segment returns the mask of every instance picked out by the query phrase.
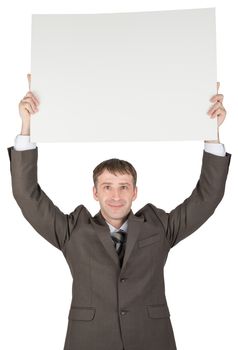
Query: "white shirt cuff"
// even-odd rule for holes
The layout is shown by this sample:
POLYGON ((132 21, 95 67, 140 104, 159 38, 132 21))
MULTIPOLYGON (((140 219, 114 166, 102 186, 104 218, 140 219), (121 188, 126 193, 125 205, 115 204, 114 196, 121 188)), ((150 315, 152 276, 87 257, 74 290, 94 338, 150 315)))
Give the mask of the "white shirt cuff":
POLYGON ((226 154, 226 151, 224 145, 225 144, 217 143, 210 143, 204 142, 204 150, 209 153, 211 153, 218 156, 223 156, 223 158, 226 154))
POLYGON ((30 136, 28 135, 17 135, 15 139, 14 149, 18 151, 20 151, 34 149, 36 148, 36 143, 31 143, 30 140, 30 136))
MULTIPOLYGON (((15 139, 15 142, 14 149, 18 151, 33 149, 37 148, 36 147, 36 143, 31 143, 30 140, 30 136, 28 135, 17 135, 15 139)), ((224 144, 218 143, 210 143, 204 142, 204 150, 209 153, 220 156, 225 156, 226 152, 225 149, 224 144)))

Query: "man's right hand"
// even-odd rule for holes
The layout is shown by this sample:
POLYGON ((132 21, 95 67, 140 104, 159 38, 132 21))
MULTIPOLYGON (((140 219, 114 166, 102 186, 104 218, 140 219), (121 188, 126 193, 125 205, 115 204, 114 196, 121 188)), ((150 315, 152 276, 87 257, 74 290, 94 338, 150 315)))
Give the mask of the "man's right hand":
POLYGON ((22 127, 21 134, 24 135, 30 135, 30 116, 38 111, 39 102, 36 96, 30 91, 31 75, 32 74, 28 74, 27 76, 29 85, 29 91, 20 102, 19 105, 19 113, 22 119, 22 127))

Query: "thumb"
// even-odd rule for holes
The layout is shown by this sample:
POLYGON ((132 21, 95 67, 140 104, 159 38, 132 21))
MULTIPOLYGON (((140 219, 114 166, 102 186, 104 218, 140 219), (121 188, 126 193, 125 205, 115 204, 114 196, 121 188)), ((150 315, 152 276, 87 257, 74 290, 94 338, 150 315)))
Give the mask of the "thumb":
POLYGON ((218 91, 220 86, 220 82, 217 82, 217 93, 218 95, 218 91))
POLYGON ((27 74, 28 83, 29 89, 30 91, 31 87, 31 74, 27 74))

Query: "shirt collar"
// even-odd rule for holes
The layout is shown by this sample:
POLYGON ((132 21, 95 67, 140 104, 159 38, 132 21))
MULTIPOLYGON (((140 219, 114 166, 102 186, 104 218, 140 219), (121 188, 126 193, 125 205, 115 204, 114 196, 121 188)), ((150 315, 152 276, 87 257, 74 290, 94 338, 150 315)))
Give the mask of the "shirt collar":
POLYGON ((126 232, 127 232, 128 224, 128 220, 126 220, 119 229, 116 228, 112 225, 106 221, 106 222, 108 225, 111 233, 114 232, 119 231, 117 230, 122 230, 126 232))

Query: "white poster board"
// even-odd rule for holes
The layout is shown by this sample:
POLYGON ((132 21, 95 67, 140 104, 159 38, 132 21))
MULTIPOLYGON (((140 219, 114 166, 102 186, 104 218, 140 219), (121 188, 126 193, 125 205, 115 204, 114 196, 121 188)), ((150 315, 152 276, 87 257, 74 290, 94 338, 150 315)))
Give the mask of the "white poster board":
POLYGON ((31 70, 32 78, 31 89, 40 100, 39 112, 32 117, 31 126, 31 142, 72 142, 194 140, 217 139, 216 120, 210 119, 207 113, 211 105, 210 99, 216 92, 216 45, 215 8, 142 12, 95 14, 32 14, 32 35, 31 70))

